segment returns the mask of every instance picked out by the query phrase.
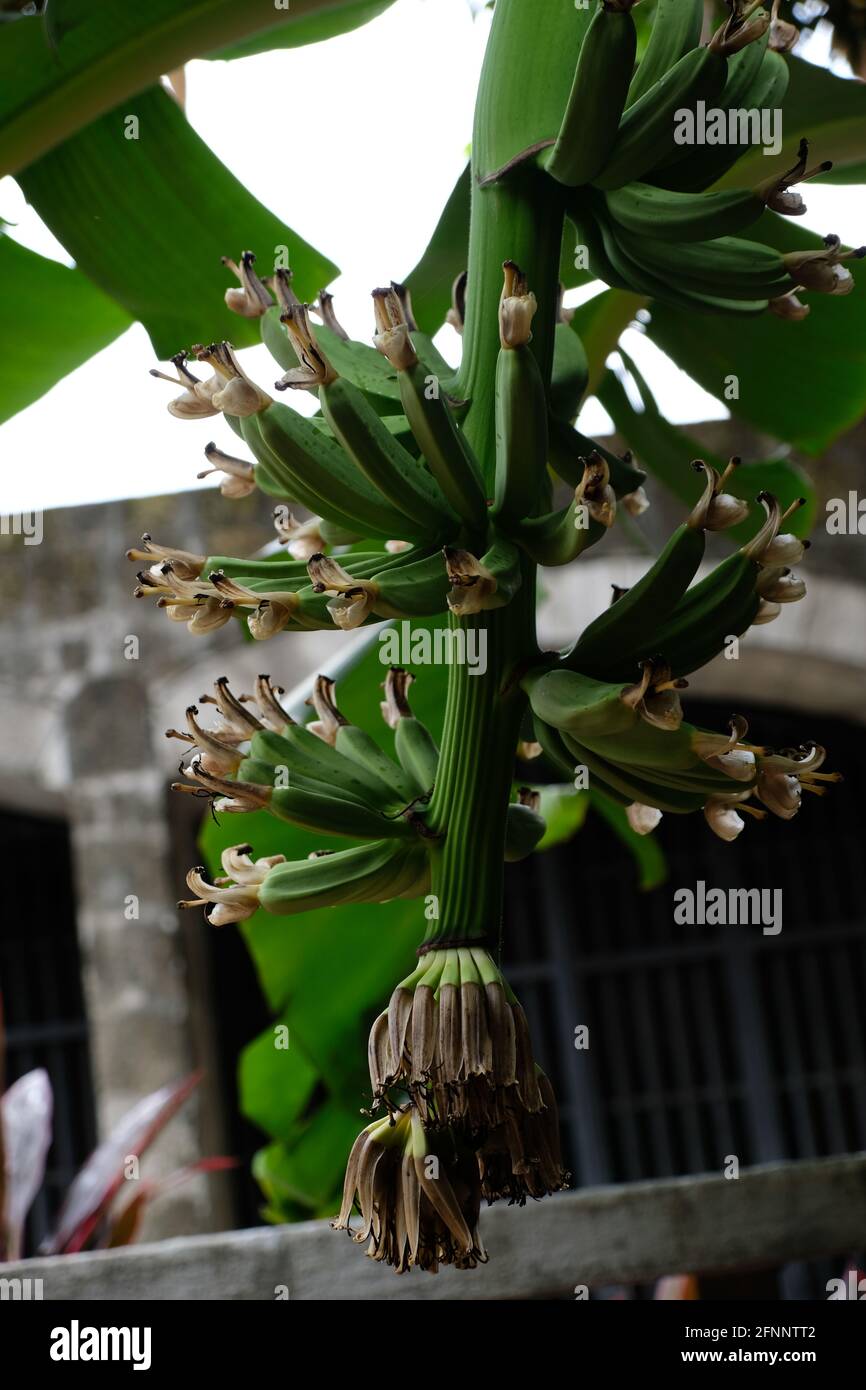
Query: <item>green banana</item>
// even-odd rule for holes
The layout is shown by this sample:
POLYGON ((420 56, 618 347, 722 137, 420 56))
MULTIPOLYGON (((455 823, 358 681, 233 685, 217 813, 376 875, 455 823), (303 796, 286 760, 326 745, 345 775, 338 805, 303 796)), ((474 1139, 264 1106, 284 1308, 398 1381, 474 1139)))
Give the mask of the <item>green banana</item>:
POLYGON ((702 809, 707 799, 707 794, 701 791, 692 792, 661 785, 654 781, 651 774, 641 778, 630 768, 624 768, 593 751, 567 733, 563 733, 563 741, 577 764, 584 764, 589 771, 591 785, 597 777, 603 789, 612 788, 629 801, 655 807, 661 811, 676 814, 685 814, 702 809))
POLYGON ((626 654, 638 646, 648 633, 653 634, 668 615, 672 614, 696 574, 705 551, 705 534, 702 526, 693 524, 690 519, 674 532, 656 561, 634 585, 586 628, 564 659, 569 668, 603 679, 612 652, 626 654))
MULTIPOLYGON (((400 809, 399 799, 395 797, 384 803, 378 801, 379 786, 356 775, 356 769, 349 760, 337 755, 330 766, 326 760, 319 761, 294 739, 277 734, 270 730, 260 730, 251 738, 249 758, 241 765, 238 774, 244 780, 256 781, 261 778, 247 765, 254 763, 263 770, 261 779, 273 785, 277 769, 284 768, 295 786, 309 788, 331 796, 338 795, 361 806, 378 806, 391 811, 400 809)), ((301 726, 293 726, 311 739, 335 752, 301 726)))
POLYGON ((587 184, 603 171, 615 143, 632 75, 636 50, 636 29, 631 13, 632 0, 604 0, 592 17, 579 53, 573 84, 558 137, 544 163, 548 173, 560 183, 571 187, 587 184))
POLYGON ((561 732, 540 719, 537 715, 532 714, 532 726, 535 741, 541 746, 544 756, 555 769, 565 772, 571 780, 574 775, 575 760, 565 745, 561 732))
POLYGON ((611 485, 618 499, 635 491, 646 480, 646 474, 574 428, 551 416, 548 422, 549 438, 549 464, 553 471, 572 488, 577 488, 583 478, 585 459, 595 452, 599 453, 608 465, 611 485))
POLYGON ((611 220, 633 235, 678 244, 704 241, 738 232, 755 223, 767 209, 764 199, 757 190, 727 190, 705 193, 688 193, 636 182, 606 194, 606 204, 611 220))
POLYGON ((612 658, 606 658, 600 652, 592 669, 598 679, 626 679, 640 661, 659 655, 668 664, 674 677, 684 676, 697 669, 722 650, 727 636, 741 634, 749 626, 759 606, 755 586, 759 571, 759 565, 741 550, 727 558, 702 580, 688 590, 662 623, 656 627, 648 620, 647 630, 630 649, 620 648, 612 658))
POLYGON ((579 734, 582 742, 611 760, 638 769, 646 769, 654 775, 679 778, 686 790, 691 782, 705 783, 712 793, 732 792, 744 783, 707 763, 697 750, 703 742, 717 740, 721 744, 723 738, 684 722, 675 729, 662 729, 640 718, 629 727, 610 737, 579 734))
POLYGON ((586 514, 586 508, 577 494, 574 500, 566 507, 558 511, 524 521, 512 531, 512 538, 536 564, 548 567, 560 566, 571 562, 606 534, 606 526, 586 514))
POLYGON ((366 804, 372 803, 391 813, 404 808, 407 797, 367 767, 349 758, 302 725, 289 725, 280 736, 263 730, 254 734, 250 746, 252 755, 274 766, 284 764, 297 769, 303 774, 366 804))
POLYGON ((405 806, 417 799, 417 792, 413 782, 396 763, 385 754, 370 734, 358 726, 346 724, 337 729, 335 749, 358 767, 379 778, 390 791, 392 796, 397 795, 405 806))
POLYGON ((273 477, 282 482, 296 499, 315 513, 325 516, 348 530, 361 524, 368 535, 390 539, 397 538, 416 539, 427 533, 400 510, 390 505, 345 455, 337 443, 315 428, 311 421, 280 402, 274 402, 263 412, 242 421, 243 438, 259 461, 263 461, 273 477))
POLYGON ((509 863, 521 861, 534 851, 546 832, 547 824, 537 808, 539 800, 537 793, 532 793, 521 787, 518 800, 507 807, 504 858, 509 863))
POLYGON ((605 190, 616 189, 641 178, 668 154, 676 151, 675 134, 675 113, 699 100, 712 104, 723 90, 727 72, 727 58, 712 44, 690 50, 632 105, 625 112, 612 150, 603 168, 592 183, 605 190))
POLYGON ((400 897, 415 897, 425 892, 429 869, 427 854, 417 841, 398 842, 381 840, 369 844, 309 859, 274 865, 265 878, 258 893, 260 905, 269 912, 280 915, 290 915, 319 908, 366 902, 381 902, 400 897))
POLYGON ((496 538, 480 560, 467 551, 446 546, 444 553, 451 588, 447 598, 448 607, 455 616, 464 617, 485 610, 498 608, 508 604, 521 585, 522 577, 520 553, 510 541, 501 536, 496 538))
MULTIPOLYGON (((730 89, 726 87, 718 104, 724 110, 774 110, 781 107, 790 77, 788 65, 780 54, 766 49, 760 40, 745 49, 731 61, 732 79, 735 61, 740 64, 736 83, 732 80, 730 89)), ((706 189, 719 180, 751 146, 737 143, 714 147, 681 147, 679 160, 652 172, 651 182, 670 189, 690 191, 706 189)))
POLYGON ((413 716, 401 718, 395 729, 395 752, 403 770, 412 780, 418 792, 423 795, 429 794, 435 783, 438 765, 439 751, 433 738, 426 726, 413 716))
POLYGON ((341 527, 323 518, 319 528, 323 540, 329 545, 334 546, 353 545, 363 538, 363 533, 359 534, 357 528, 350 530, 341 527))
POLYGON ((629 293, 636 292, 631 271, 627 266, 624 273, 610 259, 602 229, 586 202, 579 204, 574 203, 570 211, 575 224, 578 243, 586 248, 590 273, 595 278, 602 281, 610 287, 629 293))
POLYGON ((699 44, 704 16, 704 0, 657 0, 649 41, 628 89, 626 107, 631 106, 648 92, 681 57, 699 44))
POLYGON ((234 794, 242 796, 244 785, 266 785, 271 789, 267 799, 266 809, 277 818, 322 833, 372 840, 405 836, 413 834, 411 824, 402 817, 388 818, 371 807, 338 794, 323 785, 287 769, 287 784, 274 783, 274 767, 251 758, 241 763, 238 772, 238 791, 234 794))
POLYGON ((513 348, 501 347, 497 361, 495 381, 495 418, 496 462, 494 515, 505 522, 518 521, 532 514, 537 504, 540 485, 544 478, 548 454, 547 401, 544 384, 536 359, 527 341, 513 348))
POLYGON ((642 694, 641 686, 600 682, 575 670, 555 669, 550 670, 538 669, 529 672, 521 682, 521 687, 528 696, 533 713, 550 726, 579 737, 618 733, 630 727, 638 719, 637 704, 642 694))
MULTIPOLYGON (((678 277, 675 283, 662 272, 638 259, 631 246, 626 247, 624 235, 604 218, 599 218, 598 225, 607 259, 619 280, 627 282, 631 290, 687 309, 714 312, 753 314, 762 312, 767 308, 768 297, 758 297, 759 291, 738 299, 733 294, 728 298, 726 288, 714 285, 708 294, 704 288, 697 288, 678 277)), ((682 247, 684 252, 692 247, 682 247)))
POLYGON ((413 458, 390 432, 359 389, 343 378, 337 378, 319 387, 319 396, 324 416, 336 438, 366 477, 388 502, 406 515, 429 536, 453 531, 457 524, 456 515, 449 506, 438 484, 426 469, 413 458))
POLYGON ((470 528, 479 529, 486 525, 487 507, 478 464, 465 437, 458 428, 438 383, 434 393, 430 395, 430 374, 417 358, 414 364, 397 372, 404 412, 415 440, 446 501, 470 528))
POLYGON ((390 666, 384 683, 385 697, 380 706, 383 719, 394 732, 396 756, 402 768, 422 798, 428 798, 434 785, 438 769, 439 751, 430 731, 414 716, 408 698, 408 689, 414 679, 413 675, 402 667, 390 666))
POLYGON ((372 601, 373 610, 382 617, 391 618, 432 616, 443 611, 449 586, 446 567, 442 551, 438 548, 414 560, 411 553, 402 557, 404 562, 374 573, 370 577, 370 582, 378 591, 372 601))
POLYGON ((780 252, 764 244, 731 237, 720 237, 711 241, 679 245, 621 231, 620 243, 629 256, 654 274, 670 279, 678 289, 686 288, 720 297, 752 300, 782 296, 794 288, 796 283, 788 273, 780 252))

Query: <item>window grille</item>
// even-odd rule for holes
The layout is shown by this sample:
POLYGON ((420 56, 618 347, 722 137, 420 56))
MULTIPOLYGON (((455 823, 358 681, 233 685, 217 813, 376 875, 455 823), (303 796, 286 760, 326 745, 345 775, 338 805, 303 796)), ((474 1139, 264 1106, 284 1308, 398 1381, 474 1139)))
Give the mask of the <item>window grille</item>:
POLYGON ((27 1225, 25 1253, 31 1254, 49 1231, 66 1189, 95 1142, 94 1102, 76 923, 68 828, 64 820, 38 817, 0 809, 0 837, 13 870, 0 879, 0 976, 6 1026, 6 1084, 35 1068, 44 1067, 50 1075, 54 1097, 53 1140, 48 1157, 46 1180, 33 1205, 27 1225))

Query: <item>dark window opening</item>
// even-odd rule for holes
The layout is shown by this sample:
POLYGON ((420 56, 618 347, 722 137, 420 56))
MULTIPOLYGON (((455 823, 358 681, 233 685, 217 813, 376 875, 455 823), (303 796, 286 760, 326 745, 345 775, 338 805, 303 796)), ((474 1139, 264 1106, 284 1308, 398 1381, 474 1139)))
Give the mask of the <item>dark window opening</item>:
MULTIPOLYGON (((656 832, 670 864, 668 882, 650 893, 639 893, 630 856, 600 819, 591 815, 575 841, 509 869, 504 940, 506 973, 529 1011, 541 1064, 549 1069, 560 1100, 565 1142, 575 1186, 723 1170, 727 1155, 737 1155, 740 1165, 853 1152, 866 1148, 866 1027, 862 1007, 866 976, 866 866, 859 837, 858 789, 866 772, 866 731, 832 720, 752 710, 755 741, 781 748, 798 745, 806 731, 830 750, 827 766, 843 771, 846 780, 821 799, 804 795, 802 811, 791 821, 748 822, 738 841, 725 845, 712 834, 701 816, 665 817, 656 832), (674 890, 703 880, 708 887, 782 889, 782 931, 764 936, 760 926, 687 926, 674 923, 674 890), (574 1028, 589 1025, 589 1050, 574 1049, 574 1028)), ((786 1271, 781 1283, 787 1297, 825 1296, 824 1281, 842 1270, 818 1265, 786 1271)), ((724 729, 731 709, 691 700, 688 713, 695 723, 724 729)))
POLYGON ((32 1254, 50 1230, 66 1190, 96 1141, 94 1102, 76 923, 68 825, 60 819, 38 817, 3 808, 0 812, 0 837, 14 870, 0 879, 0 981, 6 1025, 6 1085, 35 1068, 44 1067, 50 1076, 54 1097, 53 1140, 48 1156, 45 1181, 32 1206, 26 1229, 25 1254, 32 1254))

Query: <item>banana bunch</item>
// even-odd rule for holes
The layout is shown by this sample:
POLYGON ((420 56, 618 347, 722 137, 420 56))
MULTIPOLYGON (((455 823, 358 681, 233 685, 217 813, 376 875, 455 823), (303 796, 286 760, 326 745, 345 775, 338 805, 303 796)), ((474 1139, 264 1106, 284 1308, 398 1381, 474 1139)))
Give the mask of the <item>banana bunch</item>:
POLYGON ((827 237, 824 251, 782 254, 769 246, 737 235, 757 223, 767 209, 784 215, 801 215, 807 208, 793 186, 830 170, 830 160, 808 169, 808 141, 802 139, 794 165, 783 175, 750 189, 715 191, 711 188, 749 147, 748 114, 779 109, 790 77, 769 12, 748 0, 728 0, 730 15, 705 45, 700 45, 704 0, 657 0, 649 43, 636 68, 636 33, 631 11, 636 0, 601 0, 585 33, 561 130, 539 159, 549 175, 568 189, 568 209, 587 252, 591 273, 611 286, 701 312, 756 314, 768 309, 793 321, 809 312, 797 293, 803 289, 840 295, 851 290, 854 281, 843 261, 864 255, 866 248, 843 252, 837 237, 827 237), (712 122, 697 132, 697 119, 712 122))
POLYGON ((287 367, 276 386, 316 392, 321 413, 311 419, 274 400, 246 377, 229 343, 195 347, 194 356, 213 370, 206 381, 194 376, 184 352, 172 359, 176 374, 152 373, 183 388, 168 410, 182 420, 222 413, 253 455, 247 460, 208 444, 207 466, 198 476, 218 475, 226 498, 243 498, 256 488, 282 500, 273 513, 282 551, 263 557, 203 556, 157 544, 148 534, 126 554, 139 565, 135 597, 152 596, 169 617, 195 634, 210 634, 239 616, 257 641, 282 632, 356 628, 389 619, 408 619, 450 612, 457 619, 507 605, 521 586, 525 563, 565 564, 600 538, 613 520, 617 498, 634 496, 645 475, 564 424, 553 405, 573 418, 586 385, 585 365, 575 374, 572 349, 577 340, 563 322, 557 354, 566 359, 549 398, 529 343, 536 303, 517 265, 506 261, 500 316, 501 347, 495 381, 497 461, 494 498, 486 498, 480 469, 442 385, 454 374, 414 323, 408 292, 400 285, 374 291, 375 349, 348 343, 324 291, 316 308, 323 325, 314 333, 309 308, 294 299, 289 273, 277 270, 270 282, 278 304, 254 270, 255 256, 246 252, 236 266, 242 288, 227 290, 227 303, 240 314, 263 317, 272 347, 275 316, 286 336, 275 345, 287 367), (575 490, 571 504, 555 512, 539 510, 538 498, 550 498, 549 467, 575 490), (396 404, 369 386, 397 392, 404 415, 380 414, 396 404), (358 382, 336 372, 318 339, 358 382), (289 508, 306 507, 314 516, 299 522, 289 508))
POLYGON ((746 721, 736 717, 727 736, 685 723, 679 692, 687 683, 684 677, 710 660, 752 626, 777 618, 783 603, 803 598, 806 586, 790 569, 804 555, 805 543, 779 529, 785 518, 775 497, 762 495, 766 521, 752 540, 713 569, 705 578, 693 583, 703 555, 705 531, 739 521, 745 504, 721 490, 724 478, 698 461, 708 474, 704 496, 646 574, 591 623, 561 659, 530 669, 521 682, 530 702, 536 741, 553 764, 569 772, 584 766, 591 784, 627 808, 634 829, 648 834, 664 813, 681 814, 702 810, 712 830, 727 841, 743 831, 741 811, 761 820, 767 812, 747 803, 753 797, 787 820, 799 809, 801 790, 823 794, 821 783, 839 781, 838 775, 819 773, 825 751, 812 744, 782 755, 745 742, 746 721))
MULTIPOLYGON (((186 709, 186 730, 169 729, 166 736, 189 745, 189 757, 180 766, 186 781, 174 783, 172 789, 210 800, 216 812, 233 814, 264 809, 277 818, 315 832, 368 842, 349 850, 317 852, 307 860, 275 867, 265 859, 266 877, 246 860, 250 846, 234 847, 222 864, 229 878, 209 887, 196 867, 187 881, 199 896, 183 906, 206 906, 210 922, 242 921, 259 907, 283 915, 352 902, 367 902, 425 895, 430 877, 425 811, 435 783, 439 751, 428 729, 412 714, 407 692, 413 676, 401 668, 389 668, 381 710, 386 724, 393 730, 396 759, 390 758, 368 732, 348 722, 335 703, 333 681, 319 675, 310 700, 317 718, 307 726, 296 723, 279 702, 280 691, 265 674, 257 677, 254 695, 235 696, 226 677, 215 681, 214 694, 202 696, 200 703, 214 705, 219 719, 214 729, 204 727, 197 705, 186 709), (255 895, 236 897, 235 889, 254 886, 255 895)), ((510 861, 529 855, 547 827, 538 812, 538 795, 523 787, 509 809, 505 856, 510 861)))
MULTIPOLYGON (((554 1093, 535 1061, 525 1013, 486 947, 493 894, 478 892, 466 845, 486 850, 485 881, 494 883, 499 856, 512 863, 535 850, 546 831, 537 793, 499 775, 529 704, 536 747, 558 768, 586 767, 592 785, 623 806, 639 832, 650 832, 663 812, 703 811, 715 832, 729 841, 743 828, 742 814, 794 816, 803 790, 824 793, 823 750, 813 745, 778 752, 747 743, 744 720, 722 735, 686 724, 679 699, 687 677, 755 624, 769 622, 806 590, 792 570, 805 553, 774 497, 762 496, 766 518, 753 539, 702 576, 706 534, 743 522, 750 507, 727 490, 738 460, 719 473, 698 459, 704 493, 647 573, 560 654, 540 653, 531 635, 535 566, 568 564, 608 533, 622 509, 638 514, 646 502, 641 471, 572 428, 587 382, 586 356, 562 317, 553 334, 553 377, 546 381, 531 343, 537 302, 519 265, 505 260, 496 339, 489 323, 491 437, 484 472, 464 430, 454 373, 414 322, 408 293, 398 284, 374 292, 374 346, 349 341, 324 291, 315 309, 298 301, 284 269, 264 283, 245 252, 225 300, 235 312, 257 319, 282 371, 274 392, 306 390, 316 395, 318 414, 304 417, 248 379, 228 342, 191 350, 212 374, 194 374, 186 352, 175 356, 173 415, 185 419, 223 415, 251 458, 208 447, 205 454, 226 498, 242 498, 257 488, 278 500, 276 552, 254 558, 199 554, 144 538, 128 555, 138 566, 138 588, 194 633, 210 633, 240 615, 254 638, 446 613, 452 631, 475 626, 492 636, 498 668, 476 681, 451 673, 442 753, 408 702, 412 676, 397 666, 387 672, 380 709, 393 738, 393 756, 341 713, 331 679, 314 681, 311 722, 296 723, 267 675, 239 696, 222 677, 169 735, 187 745, 177 789, 207 800, 218 813, 263 810, 326 840, 306 860, 254 856, 249 843, 227 849, 213 883, 200 866, 189 871, 187 907, 201 907, 214 926, 243 921, 260 909, 286 916, 321 908, 426 896, 437 905, 415 969, 400 982, 369 1033, 368 1062, 377 1118, 361 1133, 350 1158, 338 1227, 346 1228, 356 1200, 369 1254, 398 1268, 470 1267, 485 1257, 476 1229, 480 1199, 524 1202, 565 1186, 554 1093), (554 509, 551 472, 566 482, 572 496, 554 509), (490 839, 477 821, 491 786, 490 839), (206 704, 217 716, 207 728, 199 711, 206 704), (329 851, 328 835, 352 842, 329 851)), ((755 193, 728 195, 690 187, 689 155, 671 137, 673 110, 713 94, 727 102, 778 56, 767 50, 765 12, 732 2, 732 16, 706 48, 697 48, 700 6, 689 0, 660 0, 651 42, 636 72, 631 0, 607 0, 591 21, 560 138, 543 158, 550 176, 567 185, 598 272, 614 282, 711 308, 785 303, 796 318, 795 284, 843 293, 850 278, 837 242, 792 260, 735 238, 765 210, 800 211, 792 183, 807 175, 805 148, 787 177, 755 193)))

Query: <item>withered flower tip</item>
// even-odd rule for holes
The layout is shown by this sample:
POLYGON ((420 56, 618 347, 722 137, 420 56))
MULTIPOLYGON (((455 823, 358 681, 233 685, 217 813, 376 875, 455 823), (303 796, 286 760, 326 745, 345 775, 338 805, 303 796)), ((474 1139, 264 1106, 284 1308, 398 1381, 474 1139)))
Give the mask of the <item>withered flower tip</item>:
POLYGON ((181 580, 192 580, 200 575, 206 561, 206 557, 179 549, 163 546, 153 541, 150 533, 144 533, 141 538, 140 547, 132 547, 126 553, 127 559, 138 562, 159 560, 171 563, 174 574, 181 580))
POLYGON ((652 832, 661 821, 663 813, 657 808, 635 802, 626 807, 626 816, 631 829, 640 835, 646 835, 652 832))
POLYGON ((172 415, 180 419, 191 419, 206 418, 219 413, 219 407, 213 404, 212 397, 216 379, 212 378, 206 383, 197 378, 187 367, 188 354, 182 351, 171 358, 176 372, 174 377, 154 368, 150 369, 150 375, 182 388, 181 395, 170 401, 167 408, 172 415))
POLYGON ((336 625, 344 630, 351 630, 363 624, 372 610, 378 596, 378 587, 374 582, 359 579, 349 573, 333 557, 315 553, 306 564, 313 587, 317 593, 329 593, 335 596, 326 605, 336 625))
POLYGON ((300 301, 292 288, 293 272, 287 268, 280 267, 275 269, 269 283, 277 302, 281 310, 300 305, 300 301))
POLYGON ((718 531, 726 529, 746 519, 749 513, 749 503, 724 491, 724 485, 741 462, 740 457, 732 457, 721 474, 717 470, 700 459, 693 460, 692 467, 697 471, 703 471, 706 478, 704 492, 690 514, 687 523, 691 528, 718 531))
POLYGON ((768 44, 770 49, 775 52, 782 53, 790 52, 796 44, 800 36, 800 32, 796 25, 779 17, 780 0, 773 0, 770 23, 770 30, 768 44))
POLYGON ((343 341, 349 341, 349 335, 339 322, 333 309, 334 295, 325 289, 321 289, 315 309, 325 326, 343 341))
POLYGON ((806 212, 806 205, 800 194, 791 191, 793 185, 804 182, 828 171, 832 168, 832 161, 824 161, 807 170, 809 145, 808 140, 804 138, 799 143, 797 162, 781 176, 769 179, 760 184, 755 191, 763 200, 768 208, 781 214, 799 216, 806 212))
POLYGON ((624 703, 637 710, 640 717, 655 727, 667 730, 675 730, 681 726, 683 713, 678 691, 688 686, 683 678, 672 678, 669 666, 661 660, 641 662, 641 679, 639 683, 624 690, 621 697, 624 703))
POLYGON ((256 488, 254 464, 223 452, 212 442, 205 446, 205 454, 211 466, 195 475, 200 480, 213 474, 222 475, 219 489, 222 495, 231 499, 243 498, 254 492, 256 488))
POLYGON ((501 347, 505 350, 514 350, 529 343, 532 337, 531 326, 537 307, 536 297, 528 288, 526 277, 514 261, 505 261, 503 265, 503 286, 499 307, 499 327, 501 347))
POLYGON ((584 467, 583 475, 575 491, 575 502, 586 507, 591 518, 607 528, 612 526, 616 516, 617 502, 614 490, 610 483, 609 467, 605 458, 597 451, 593 451, 589 456, 582 460, 584 467))
POLYGON ((404 1273, 413 1267, 436 1273, 440 1264, 452 1264, 461 1269, 473 1268, 488 1259, 478 1232, 481 1197, 481 1185, 476 1157, 458 1135, 428 1136, 415 1108, 410 1103, 368 1126, 358 1137, 348 1159, 341 1212, 332 1224, 335 1229, 349 1231, 356 1243, 367 1242, 367 1255, 404 1273), (361 1220, 360 1227, 353 1230, 350 1220, 356 1201, 361 1220))
POLYGON ((768 308, 773 314, 787 321, 802 321, 810 314, 810 306, 804 304, 793 290, 788 294, 768 301, 768 308))
POLYGON ((854 289, 854 280, 849 269, 841 262, 863 258, 866 253, 866 246, 842 251, 839 236, 829 235, 824 238, 824 250, 801 251, 785 253, 782 258, 789 274, 800 288, 833 295, 845 295, 854 289))
POLYGON ((315 678, 311 697, 305 702, 313 707, 317 716, 317 720, 309 724, 308 728, 325 742, 334 746, 338 729, 350 723, 337 707, 335 699, 335 681, 321 674, 315 678))
POLYGON ((241 254, 240 266, 232 258, 222 257, 222 264, 232 271, 240 282, 240 287, 231 287, 225 291, 225 302, 229 309, 243 317, 252 318, 261 317, 273 303, 271 296, 267 289, 254 270, 255 258, 252 252, 246 251, 241 254))
POLYGON ((418 358, 411 340, 409 325, 406 318, 402 301, 395 288, 376 288, 372 293, 376 326, 373 342, 376 348, 398 372, 408 370, 417 364, 418 358))
POLYGON ((280 319, 286 329, 289 339, 298 359, 299 365, 286 371, 275 384, 277 390, 294 389, 304 389, 313 390, 335 381, 338 375, 317 343, 311 326, 308 306, 294 302, 283 309, 280 319))
POLYGON ((312 517, 304 521, 300 521, 282 505, 274 509, 274 524, 280 544, 285 545, 294 559, 306 563, 312 556, 323 552, 325 542, 321 533, 322 517, 312 517))
POLYGON ((412 673, 400 667, 389 667, 384 683, 385 699, 380 702, 380 710, 383 720, 391 729, 395 729, 402 719, 414 717, 408 699, 408 691, 415 678, 412 673))
POLYGON ((271 404, 271 398, 251 381, 242 369, 231 344, 225 341, 205 346, 198 345, 194 350, 197 360, 205 362, 213 369, 214 375, 201 389, 209 393, 210 403, 225 414, 245 418, 264 410, 271 404))
POLYGON ((650 498, 641 484, 636 489, 620 498, 620 504, 631 517, 636 518, 644 514, 651 507, 650 498))
POLYGON ((258 884, 240 884, 230 887, 219 887, 208 882, 205 876, 206 871, 202 865, 190 870, 186 876, 187 885, 196 895, 193 899, 180 901, 177 905, 179 909, 204 908, 207 919, 211 925, 222 926, 246 920, 254 914, 258 907, 258 884))
POLYGON ((455 616, 464 617, 480 612, 489 607, 498 587, 495 576, 469 551, 446 546, 443 551, 449 581, 452 586, 447 596, 448 607, 455 616))

